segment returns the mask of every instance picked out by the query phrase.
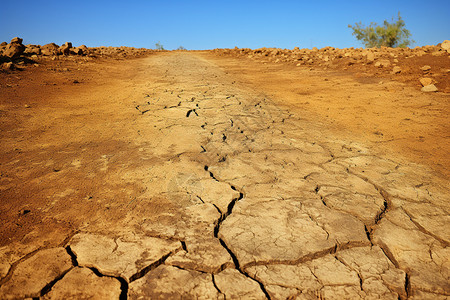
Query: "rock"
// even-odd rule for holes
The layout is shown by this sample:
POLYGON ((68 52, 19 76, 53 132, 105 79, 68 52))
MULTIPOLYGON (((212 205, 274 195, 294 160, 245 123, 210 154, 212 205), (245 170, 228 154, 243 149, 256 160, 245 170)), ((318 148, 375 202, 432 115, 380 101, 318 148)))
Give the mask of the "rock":
POLYGON ((390 65, 390 61, 386 59, 382 59, 384 60, 380 60, 375 63, 375 67, 389 67, 390 65))
POLYGON ((66 42, 65 44, 59 47, 58 52, 59 54, 68 55, 70 54, 70 50, 72 47, 72 43, 70 42, 66 42))
POLYGON ((27 45, 24 52, 25 54, 34 55, 40 55, 41 53, 41 51, 40 46, 36 45, 27 45))
POLYGON ((213 279, 211 274, 198 272, 191 270, 185 270, 170 266, 162 265, 146 274, 145 276, 129 284, 128 298, 131 299, 219 299, 220 295, 213 283, 213 279))
POLYGON ((399 66, 395 66, 393 69, 392 73, 395 74, 400 73, 402 71, 400 67, 399 66))
POLYGON ((431 66, 427 65, 425 65, 420 68, 422 71, 427 71, 431 70, 431 66))
POLYGON ((55 55, 58 53, 58 49, 59 49, 58 45, 57 45, 53 43, 49 43, 41 47, 41 51, 42 55, 48 56, 55 55))
POLYGON ((14 68, 14 64, 11 62, 6 62, 1 65, 1 69, 6 70, 13 70, 14 68))
POLYGON ((427 86, 432 84, 433 83, 433 79, 431 78, 424 77, 420 79, 420 84, 421 82, 422 86, 427 86))
POLYGON ((25 48, 22 44, 16 43, 11 43, 7 45, 3 53, 3 55, 13 59, 17 58, 24 52, 25 48))
POLYGON ((82 48, 78 47, 74 47, 76 48, 71 48, 70 50, 70 54, 78 55, 82 55, 85 54, 82 48))
POLYGON ((437 87, 433 84, 428 84, 430 85, 423 86, 421 90, 423 92, 436 92, 438 91, 437 87))
POLYGON ((450 40, 444 40, 441 44, 441 48, 447 51, 448 53, 450 49, 450 40))
POLYGON ((6 42, 2 42, 1 44, 0 42, 0 47, 6 46, 8 43, 6 42))
POLYGON ((64 248, 50 248, 52 249, 41 250, 29 258, 18 264, 13 273, 11 278, 0 287, 0 298, 14 298, 39 297, 43 288, 48 284, 57 278, 63 276, 72 266, 71 256, 69 256, 64 248))
POLYGON ((18 37, 16 37, 11 40, 11 44, 15 43, 18 44, 22 44, 23 41, 24 40, 18 37))
POLYGON ((375 60, 375 56, 373 52, 368 52, 366 58, 367 58, 367 62, 371 63, 375 60))
POLYGON ((112 276, 120 276, 130 281, 134 275, 146 267, 166 257, 171 253, 181 248, 180 242, 172 241, 151 237, 131 235, 113 238, 102 235, 86 233, 79 233, 73 237, 70 242, 70 246, 77 259, 80 266, 94 267, 99 270, 102 274, 112 276))
POLYGON ((119 299, 121 292, 121 285, 118 279, 107 277, 99 277, 93 273, 89 268, 78 268, 73 269, 69 272, 59 281, 53 286, 49 293, 44 296, 43 299, 119 299))
POLYGON ((88 54, 89 50, 87 46, 83 45, 82 45, 78 47, 77 48, 82 51, 82 55, 84 55, 88 54))

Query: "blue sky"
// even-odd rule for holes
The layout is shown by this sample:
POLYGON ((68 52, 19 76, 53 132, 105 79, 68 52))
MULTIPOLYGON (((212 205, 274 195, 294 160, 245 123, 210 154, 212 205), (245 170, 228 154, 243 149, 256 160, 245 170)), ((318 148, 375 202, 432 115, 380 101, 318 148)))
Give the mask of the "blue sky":
POLYGON ((141 1, 133 0, 113 1, 78 0, 72 1, 42 1, 30 0, 12 1, 0 0, 0 41, 7 41, 16 36, 22 37, 25 44, 44 44, 52 42, 59 44, 69 41, 76 46, 83 44, 90 46, 128 46, 154 48, 158 40, 167 49, 174 49, 180 46, 190 49, 205 49, 243 47, 251 48, 274 47, 291 49, 296 46, 303 48, 331 46, 341 48, 362 46, 352 35, 348 25, 361 21, 367 25, 371 22, 381 23, 386 19, 390 20, 400 12, 416 43, 412 46, 436 44, 450 38, 450 0, 368 1, 361 0, 341 1, 263 1, 199 1, 179 0, 141 1))

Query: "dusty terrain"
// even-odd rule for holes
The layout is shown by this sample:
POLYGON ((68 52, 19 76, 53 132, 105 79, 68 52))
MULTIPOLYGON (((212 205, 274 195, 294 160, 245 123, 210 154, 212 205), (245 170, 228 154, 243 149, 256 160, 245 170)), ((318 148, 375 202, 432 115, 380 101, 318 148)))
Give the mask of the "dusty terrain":
POLYGON ((395 54, 400 74, 363 59, 343 55, 335 63, 319 62, 317 53, 301 63, 283 52, 267 55, 243 49, 139 53, 140 58, 124 59, 125 55, 37 56, 0 74, 0 298, 35 298, 52 299, 90 297, 97 299, 189 298, 352 299, 446 299, 450 296, 449 277, 449 132, 448 54, 435 47, 421 55, 395 54), (422 93, 419 78, 432 77, 439 92, 422 93), (432 71, 419 69, 429 64, 432 71))

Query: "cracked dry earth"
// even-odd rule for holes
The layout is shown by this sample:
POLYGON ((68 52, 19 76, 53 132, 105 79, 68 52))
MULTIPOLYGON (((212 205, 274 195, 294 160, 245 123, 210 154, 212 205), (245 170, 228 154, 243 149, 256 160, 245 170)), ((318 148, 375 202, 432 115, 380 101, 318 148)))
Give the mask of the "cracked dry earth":
MULTIPOLYGON (((133 299, 199 298, 204 299, 444 299, 450 298, 449 275, 449 247, 448 182, 445 177, 434 175, 427 167, 385 155, 368 146, 349 139, 337 138, 319 121, 314 122, 280 105, 262 92, 241 84, 202 54, 177 52, 156 55, 130 63, 134 67, 131 81, 112 80, 98 91, 79 92, 71 99, 78 99, 79 116, 70 111, 40 125, 50 126, 53 136, 42 134, 20 144, 23 153, 39 150, 39 155, 27 162, 34 168, 20 167, 19 158, 1 166, 16 169, 18 180, 24 180, 22 188, 16 186, 15 179, 1 181, 3 199, 29 190, 28 196, 41 199, 32 206, 20 204, 2 204, 2 213, 22 211, 22 218, 33 215, 48 227, 37 225, 20 239, 12 238, 0 248, 0 298, 21 298, 64 299, 68 298, 133 299), (80 115, 90 115, 106 127, 98 127, 80 115)), ((39 115, 50 115, 57 105, 40 108, 39 115)))

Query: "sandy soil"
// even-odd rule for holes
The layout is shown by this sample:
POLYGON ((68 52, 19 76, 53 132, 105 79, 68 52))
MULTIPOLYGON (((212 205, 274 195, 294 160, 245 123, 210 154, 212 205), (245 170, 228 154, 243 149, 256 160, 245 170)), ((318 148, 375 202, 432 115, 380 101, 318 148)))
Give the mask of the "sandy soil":
MULTIPOLYGON (((288 292, 263 276, 252 275, 266 260, 253 253, 255 263, 245 255, 249 252, 244 244, 233 244, 240 239, 231 233, 237 221, 230 217, 234 204, 240 212, 239 200, 243 197, 251 198, 250 183, 226 175, 217 163, 233 161, 234 154, 216 150, 218 158, 203 158, 202 153, 211 153, 212 140, 189 129, 175 129, 180 124, 190 129, 191 123, 183 125, 190 114, 205 118, 202 125, 225 141, 233 141, 232 133, 219 133, 225 121, 216 116, 208 118, 209 111, 218 111, 234 98, 271 115, 263 123, 272 121, 281 133, 260 141, 273 140, 287 132, 314 145, 316 141, 331 154, 331 160, 349 158, 342 151, 365 153, 383 161, 373 165, 373 170, 389 162, 397 166, 386 173, 375 175, 368 171, 359 177, 373 184, 372 188, 384 204, 367 220, 357 214, 355 218, 362 221, 364 241, 349 240, 348 245, 380 246, 394 267, 406 273, 403 291, 388 287, 393 298, 426 295, 448 297, 450 290, 438 279, 422 286, 421 265, 416 270, 384 237, 388 220, 380 221, 392 211, 392 216, 409 201, 420 202, 423 196, 411 196, 406 187, 413 185, 418 189, 425 185, 435 193, 438 208, 446 212, 449 206, 443 201, 449 194, 441 187, 447 185, 450 173, 449 93, 422 93, 412 80, 399 78, 394 82, 390 76, 355 70, 313 68, 237 57, 219 56, 212 52, 158 52, 146 58, 122 60, 72 57, 55 60, 41 59, 39 66, 0 74, 0 256, 2 260, 0 285, 5 286, 4 295, 17 292, 7 284, 15 280, 15 269, 42 249, 65 247, 77 248, 76 237, 81 233, 110 234, 125 231, 123 224, 134 224, 132 228, 143 228, 147 217, 163 224, 167 214, 178 212, 167 199, 173 179, 185 181, 185 177, 168 177, 157 183, 150 183, 148 177, 161 178, 150 170, 155 166, 166 165, 165 173, 170 174, 186 154, 203 169, 208 178, 227 185, 225 195, 236 193, 224 207, 214 203, 221 216, 215 223, 214 235, 226 246, 225 261, 221 267, 208 272, 228 278, 222 289, 218 288, 213 275, 214 291, 224 294, 234 274, 225 274, 218 269, 237 269, 237 275, 251 281, 246 287, 256 283, 256 288, 263 297, 282 298, 288 292), (387 183, 378 180, 390 172, 394 173, 400 166, 407 167, 387 183), (210 107, 199 100, 212 98, 224 103, 213 102, 210 107), (426 184, 419 180, 400 179, 405 174, 411 178, 426 178, 426 184), (173 108, 183 108, 171 114, 163 112, 173 108), (297 127, 285 127, 285 119, 297 127), (153 103, 164 113, 155 113, 153 103), (208 111, 206 118, 200 112, 202 108, 208 111), (158 183, 164 191, 156 194, 158 183)), ((440 246, 440 256, 448 247, 448 236, 438 230, 449 216, 430 213, 435 222, 431 225, 414 211, 407 213, 415 229, 440 246)), ((140 269, 128 277, 113 272, 107 276, 120 278, 121 296, 153 295, 158 287, 149 292, 142 287, 142 280, 152 274, 153 267, 140 269)), ((192 235, 160 231, 151 226, 142 232, 155 238, 182 241, 180 247, 165 245, 173 254, 183 250, 192 235)), ((248 111, 244 114, 232 113, 231 122, 251 131, 247 139, 260 138, 249 116, 264 118, 248 111)), ((177 260, 166 264, 161 260, 157 272, 175 272, 170 266, 182 266, 177 260)), ((308 257, 335 253, 337 247, 329 246, 318 250, 308 257)), ((39 292, 38 296, 57 290, 49 280, 39 292)), ((315 295, 341 295, 341 291, 318 289, 315 295)), ((182 163, 177 171, 185 174, 190 165, 182 163)), ((359 165, 348 165, 347 171, 358 173, 359 165)), ((289 265, 303 263, 300 257, 289 259, 289 265)), ((198 267, 183 267, 188 272, 206 271, 198 267)), ((315 171, 301 175, 306 182, 315 171)), ((317 164, 325 169, 329 157, 317 164)), ((360 296, 369 292, 361 286, 360 296)), ((448 277, 448 270, 444 268, 441 274, 448 277)), ((83 266, 79 249, 78 264, 83 266)), ((316 195, 320 184, 314 183, 316 195)), ((97 273, 102 268, 95 264, 97 273)))

